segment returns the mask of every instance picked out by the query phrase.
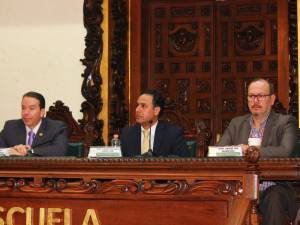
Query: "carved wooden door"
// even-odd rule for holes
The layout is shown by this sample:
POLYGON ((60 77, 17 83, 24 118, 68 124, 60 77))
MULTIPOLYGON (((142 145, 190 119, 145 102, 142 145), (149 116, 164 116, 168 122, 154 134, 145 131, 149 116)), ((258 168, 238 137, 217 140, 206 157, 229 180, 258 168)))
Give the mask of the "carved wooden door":
POLYGON ((181 1, 167 0, 163 1, 155 0, 143 1, 143 13, 144 19, 143 28, 143 54, 144 60, 142 85, 143 89, 151 87, 159 89, 165 97, 176 103, 176 109, 192 121, 197 129, 209 128, 213 134, 213 142, 215 141, 217 134, 221 134, 233 117, 247 112, 247 104, 245 97, 247 83, 254 77, 267 77, 277 85, 277 8, 276 1, 265 0, 253 1, 240 1, 236 0, 228 1, 201 1, 189 0, 181 1))

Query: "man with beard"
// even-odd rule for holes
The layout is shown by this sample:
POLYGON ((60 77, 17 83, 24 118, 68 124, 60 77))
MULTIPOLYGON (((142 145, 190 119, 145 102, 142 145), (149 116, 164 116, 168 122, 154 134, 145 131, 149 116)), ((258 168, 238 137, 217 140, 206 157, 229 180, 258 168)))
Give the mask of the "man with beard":
POLYGON ((189 155, 183 134, 183 129, 158 120, 163 111, 164 105, 164 99, 157 90, 147 90, 142 93, 137 100, 136 112, 136 124, 132 126, 123 128, 121 132, 121 145, 122 155, 127 157, 143 155, 148 156, 180 156, 184 157, 189 155))
POLYGON ((63 122, 49 119, 50 118, 44 118, 45 112, 45 100, 43 96, 36 92, 29 92, 25 94, 24 93, 21 104, 21 119, 6 121, 3 129, 0 133, 0 155, 10 156, 14 155, 19 156, 33 155, 38 156, 64 156, 66 153, 68 144, 67 129, 63 122))
MULTIPOLYGON (((260 153, 261 157, 287 157, 291 156, 295 146, 296 138, 296 122, 295 118, 289 115, 284 115, 276 113, 271 109, 275 101, 274 86, 267 80, 259 78, 249 82, 247 97, 250 114, 234 118, 230 123, 217 145, 223 146, 230 145, 241 145, 244 154, 248 151, 249 147, 248 142, 248 138, 253 138, 260 139, 261 144, 260 149, 260 153)), ((262 215, 262 225, 281 225, 286 223, 287 219, 293 221, 296 216, 297 207, 296 200, 296 193, 290 184, 286 182, 279 182, 265 181, 260 184, 260 196, 259 211, 262 215)))

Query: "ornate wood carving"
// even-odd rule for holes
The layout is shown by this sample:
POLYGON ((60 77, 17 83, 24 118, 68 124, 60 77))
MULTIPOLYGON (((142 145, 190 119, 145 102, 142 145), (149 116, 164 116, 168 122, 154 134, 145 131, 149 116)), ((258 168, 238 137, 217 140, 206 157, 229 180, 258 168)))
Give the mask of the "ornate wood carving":
POLYGON ((110 120, 109 135, 111 136, 115 133, 119 133, 120 129, 128 125, 128 108, 126 102, 125 92, 126 88, 125 84, 126 74, 127 50, 127 42, 128 44, 127 36, 128 32, 127 5, 127 0, 112 0, 111 3, 112 25, 112 30, 111 53, 112 51, 111 60, 111 75, 112 79, 111 83, 110 104, 110 115, 109 122, 110 120))
POLYGON ((124 194, 136 195, 141 193, 147 195, 185 195, 202 196, 217 195, 241 195, 243 192, 242 182, 238 181, 201 181, 197 180, 193 181, 179 180, 163 180, 159 181, 155 180, 144 180, 140 181, 135 179, 90 179, 92 180, 77 179, 77 181, 72 181, 72 179, 50 178, 45 178, 35 183, 31 177, 29 178, 0 178, 0 193, 7 192, 34 193, 54 193, 77 194, 97 194, 99 198, 101 195, 124 194))
POLYGON ((197 107, 197 112, 202 113, 211 113, 211 109, 212 110, 210 98, 200 98, 202 99, 197 99, 197 103, 196 101, 197 105, 196 105, 197 107))
MULTIPOLYGON (((259 193, 257 187, 259 180, 299 180, 299 158, 268 158, 257 161, 255 157, 245 158, 116 158, 87 159, 55 158, 27 158, 0 158, 0 194, 3 222, 7 218, 13 218, 14 224, 24 224, 30 220, 29 224, 49 223, 59 218, 61 223, 78 225, 87 224, 82 222, 88 208, 98 216, 93 218, 101 222, 93 224, 100 224, 105 221, 109 224, 118 224, 119 218, 109 223, 116 214, 116 209, 121 218, 123 224, 132 224, 134 214, 142 214, 140 218, 134 225, 146 225, 153 217, 153 210, 145 210, 144 206, 148 209, 153 209, 159 205, 161 209, 154 214, 160 216, 162 210, 171 214, 159 224, 184 224, 189 217, 189 224, 225 224, 218 218, 212 222, 214 216, 230 220, 239 217, 240 223, 234 221, 229 224, 254 224, 240 218, 249 217, 250 201, 254 204, 259 193), (48 208, 50 213, 44 214, 48 208), (51 212, 55 212, 55 216, 51 216, 51 212), (66 218, 71 218, 72 223, 66 218), (185 218, 180 219, 184 214, 185 218), (239 208, 244 208, 240 212, 239 208), (177 219, 176 214, 180 214, 177 219)), ((10 221, 4 224, 12 224, 10 221)))
POLYGON ((64 105, 64 103, 62 101, 58 100, 53 104, 55 105, 50 106, 46 116, 53 119, 58 120, 64 121, 67 126, 69 139, 71 141, 75 141, 75 140, 79 141, 85 138, 83 137, 85 136, 83 131, 80 127, 79 125, 74 119, 72 115, 72 112, 70 111, 68 106, 64 105))
POLYGON ((155 56, 157 57, 161 57, 162 55, 162 40, 163 36, 162 33, 162 25, 160 24, 156 24, 155 27, 155 40, 156 38, 155 44, 156 42, 155 49, 155 56))
POLYGON ((223 56, 227 56, 228 54, 229 41, 228 38, 228 24, 227 22, 223 22, 221 25, 221 30, 222 30, 221 34, 222 40, 222 54, 223 56))
MULTIPOLYGON (((165 97, 175 100, 178 107, 177 99, 185 99, 185 94, 178 98, 177 80, 189 80, 189 100, 184 107, 187 118, 194 121, 208 120, 213 133, 213 141, 217 135, 222 133, 224 123, 221 121, 227 121, 248 111, 247 106, 244 101, 246 86, 244 86, 245 80, 250 80, 256 77, 262 77, 273 80, 277 84, 278 71, 278 47, 277 43, 278 33, 284 31, 285 27, 278 28, 278 0, 262 0, 258 2, 246 1, 205 1, 175 1, 167 0, 162 3, 158 1, 142 1, 142 6, 145 17, 142 30, 144 36, 141 43, 145 43, 142 50, 143 64, 142 73, 143 87, 157 87, 161 80, 168 79, 168 90, 163 89, 164 85, 159 86, 165 97), (235 91, 225 91, 222 83, 224 79, 235 79, 235 91), (210 78, 210 89, 202 85, 210 78), (199 91, 203 87, 211 91, 199 91), (159 48, 160 54, 155 54, 159 48)), ((293 93, 297 94, 295 85, 293 93)))
POLYGON ((177 110, 184 113, 189 112, 190 108, 189 109, 190 95, 190 81, 187 79, 177 79, 176 83, 177 95, 176 102, 178 103, 177 106, 177 110))
POLYGON ((210 93, 211 89, 211 83, 210 79, 205 79, 199 80, 201 79, 196 79, 196 89, 198 93, 210 93))
POLYGON ((83 119, 78 121, 86 133, 89 133, 90 141, 92 144, 99 145, 104 145, 102 134, 103 128, 103 121, 98 119, 98 116, 102 109, 103 102, 101 95, 101 88, 102 80, 100 72, 100 66, 102 55, 103 50, 103 46, 102 35, 103 31, 100 26, 103 19, 102 6, 102 0, 85 0, 83 6, 84 21, 84 25, 87 31, 87 34, 85 38, 85 45, 86 47, 84 53, 85 58, 81 60, 82 64, 86 67, 83 74, 82 73, 83 80, 81 92, 86 101, 83 102, 81 106, 81 110, 83 113, 83 119))
POLYGON ((298 44, 297 33, 297 1, 295 0, 290 0, 289 3, 289 41, 290 61, 289 75, 290 81, 289 79, 290 90, 289 94, 290 98, 289 107, 289 113, 299 119, 298 116, 299 112, 298 111, 298 94, 299 96, 298 89, 298 49, 297 42, 298 44))
POLYGON ((236 93, 237 89, 236 85, 236 81, 233 79, 223 79, 222 82, 222 91, 225 93, 236 93))
POLYGON ((238 55, 259 55, 264 54, 265 50, 265 40, 264 27, 264 23, 261 21, 257 21, 256 23, 252 22, 251 23, 245 22, 240 22, 236 23, 234 27, 235 31, 235 54, 238 55))
POLYGON ((172 56, 176 56, 184 54, 185 55, 196 55, 198 54, 197 43, 198 35, 196 31, 198 27, 196 23, 191 23, 189 24, 170 24, 169 27, 169 55, 172 56))
POLYGON ((239 61, 241 62, 237 62, 237 72, 247 72, 247 63, 243 61, 239 61))

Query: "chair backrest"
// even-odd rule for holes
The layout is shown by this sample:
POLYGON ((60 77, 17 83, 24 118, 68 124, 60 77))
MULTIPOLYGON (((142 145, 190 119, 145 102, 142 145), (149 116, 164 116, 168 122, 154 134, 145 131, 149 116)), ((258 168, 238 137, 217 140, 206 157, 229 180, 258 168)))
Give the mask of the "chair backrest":
POLYGON ((167 109, 165 110, 164 110, 163 114, 160 118, 160 120, 171 123, 183 128, 184 130, 184 134, 188 148, 190 151, 190 156, 193 157, 204 157, 207 155, 208 147, 209 144, 211 139, 211 132, 207 129, 196 129, 195 125, 193 124, 181 113, 171 109, 167 109))
POLYGON ((49 107, 49 109, 46 114, 46 117, 53 119, 62 121, 66 124, 68 131, 69 144, 67 154, 67 156, 71 156, 82 157, 84 156, 84 151, 85 147, 84 143, 85 139, 85 134, 75 119, 73 118, 72 113, 69 109, 69 107, 65 106, 63 102, 59 100, 54 103, 54 105, 49 107))

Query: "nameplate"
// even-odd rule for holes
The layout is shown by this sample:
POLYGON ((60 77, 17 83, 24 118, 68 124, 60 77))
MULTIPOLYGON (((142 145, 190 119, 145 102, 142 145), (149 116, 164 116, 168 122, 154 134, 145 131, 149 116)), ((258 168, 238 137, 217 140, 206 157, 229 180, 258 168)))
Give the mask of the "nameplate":
POLYGON ((208 157, 239 157, 243 156, 242 147, 240 146, 209 146, 208 149, 208 157))
POLYGON ((122 157, 121 149, 120 147, 102 146, 91 146, 89 150, 88 158, 107 157, 122 157))

